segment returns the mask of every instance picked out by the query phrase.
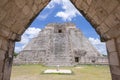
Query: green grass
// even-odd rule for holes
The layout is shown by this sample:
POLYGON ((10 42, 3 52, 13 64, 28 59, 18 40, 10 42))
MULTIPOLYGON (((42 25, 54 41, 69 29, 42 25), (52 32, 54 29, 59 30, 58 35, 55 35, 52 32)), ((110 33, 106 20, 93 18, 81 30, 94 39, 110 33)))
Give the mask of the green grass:
POLYGON ((97 65, 99 66, 91 65, 84 65, 73 67, 59 67, 62 69, 71 69, 73 72, 73 74, 69 75, 53 74, 42 74, 43 71, 47 69, 55 69, 55 67, 48 67, 40 65, 22 65, 18 66, 13 66, 11 77, 11 80, 111 80, 111 78, 109 68, 108 66, 103 66, 97 65))

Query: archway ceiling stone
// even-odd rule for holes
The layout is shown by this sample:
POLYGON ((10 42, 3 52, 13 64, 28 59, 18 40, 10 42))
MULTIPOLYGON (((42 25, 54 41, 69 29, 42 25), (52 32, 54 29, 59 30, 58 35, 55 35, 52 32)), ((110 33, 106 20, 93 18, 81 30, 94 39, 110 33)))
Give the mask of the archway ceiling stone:
POLYGON ((16 41, 18 40, 19 42, 20 38, 20 37, 23 33, 28 27, 34 19, 39 13, 50 1, 51 0, 0 0, 0 36, 1 36, 8 39, 16 40, 16 41))
POLYGON ((102 42, 103 41, 105 41, 112 38, 116 38, 116 37, 120 36, 120 0, 71 0, 71 1, 80 12, 84 15, 87 20, 91 23, 98 33, 99 34, 100 34, 102 42))
MULTIPOLYGON (((9 39, 16 40, 20 40, 20 37, 27 28, 38 14, 50 1, 51 0, 0 0, 0 36, 2 36, 9 39)), ((118 0, 110 0, 112 1, 106 0, 71 0, 71 1, 75 6, 83 15, 93 26, 100 36, 102 41, 106 41, 112 38, 114 38, 120 36, 120 1, 118 0)))

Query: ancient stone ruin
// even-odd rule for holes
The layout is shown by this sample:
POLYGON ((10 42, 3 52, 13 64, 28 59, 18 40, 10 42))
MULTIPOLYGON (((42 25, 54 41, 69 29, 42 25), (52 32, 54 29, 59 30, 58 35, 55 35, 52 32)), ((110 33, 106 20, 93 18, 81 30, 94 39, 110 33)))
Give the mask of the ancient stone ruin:
POLYGON ((107 58, 102 56, 90 43, 86 37, 84 36, 80 30, 76 28, 76 26, 72 23, 66 23, 62 24, 54 23, 50 23, 41 31, 40 31, 39 35, 31 40, 27 45, 14 60, 14 64, 29 64, 34 63, 34 64, 38 63, 43 64, 49 66, 54 66, 58 65, 63 66, 72 66, 78 64, 107 64, 107 58))

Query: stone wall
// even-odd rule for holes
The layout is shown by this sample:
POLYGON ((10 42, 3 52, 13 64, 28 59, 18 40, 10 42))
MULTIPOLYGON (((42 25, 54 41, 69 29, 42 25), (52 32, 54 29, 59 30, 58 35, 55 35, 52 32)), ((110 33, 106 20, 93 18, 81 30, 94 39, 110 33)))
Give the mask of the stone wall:
POLYGON ((120 54, 119 56, 120 52, 120 43, 119 45, 120 41, 120 1, 118 0, 71 0, 71 1, 75 6, 86 18, 93 26, 93 29, 94 27, 97 33, 98 31, 98 33, 101 37, 101 41, 106 41, 107 45, 108 55, 110 65, 110 69, 112 76, 112 80, 120 80, 120 54))
POLYGON ((31 23, 37 15, 47 4, 50 0, 0 0, 0 80, 10 80, 11 69, 12 65, 13 56, 15 44, 15 41, 19 41, 21 36, 23 33, 31 23))
MULTIPOLYGON (((14 42, 20 40, 20 38, 21 34, 25 31, 28 26, 33 20, 38 13, 38 12, 42 10, 45 5, 50 1, 48 0, 0 0, 0 65, 0 80, 8 80, 10 79, 9 74, 10 76, 10 71, 11 67, 7 67, 7 64, 11 61, 7 55, 13 52, 14 42), (7 72, 8 70, 9 72, 7 72)), ((119 57, 120 51, 120 28, 119 30, 120 26, 120 1, 118 0, 71 0, 78 10, 82 12, 82 13, 86 18, 93 26, 100 36, 102 41, 106 41, 108 46, 109 44, 110 46, 111 47, 107 46, 108 48, 110 67, 112 76, 112 80, 120 80, 120 55, 119 57), (110 43, 111 42, 113 43, 110 43), (112 51, 113 50, 115 51, 112 51)))

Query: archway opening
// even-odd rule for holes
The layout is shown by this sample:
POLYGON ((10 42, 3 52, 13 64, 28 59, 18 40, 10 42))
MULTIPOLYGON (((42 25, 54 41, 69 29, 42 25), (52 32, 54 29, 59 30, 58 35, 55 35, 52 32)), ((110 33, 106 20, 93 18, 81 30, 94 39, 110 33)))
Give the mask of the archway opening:
MULTIPOLYGON (((56 14, 56 15, 54 15, 54 17, 58 17, 59 19, 58 20, 60 20, 60 18, 64 21, 62 21, 58 23, 67 22, 69 21, 72 22, 71 19, 73 19, 73 22, 75 22, 81 24, 82 27, 83 25, 86 26, 86 25, 83 24, 85 20, 85 19, 83 19, 83 16, 80 13, 77 12, 72 15, 73 17, 70 17, 71 15, 69 14, 69 16, 66 17, 65 15, 66 12, 63 11, 63 12, 59 13, 56 14), (81 19, 77 18, 75 20, 74 15, 75 17, 78 17, 77 15, 79 15, 80 18, 81 19), (64 16, 60 16, 64 14, 64 16), (78 20, 77 20, 78 19, 78 20), (82 20, 83 19, 83 20, 82 20)), ((94 36, 93 34, 96 32, 91 32, 94 31, 94 29, 90 29, 90 33, 89 30, 84 33, 83 34, 87 35, 88 38, 89 38, 90 41, 92 42, 93 41, 93 45, 95 46, 95 45, 98 46, 99 45, 100 46, 100 44, 102 44, 102 43, 100 43, 100 41, 98 35, 95 35, 95 38, 92 37, 94 36), (94 44, 96 42, 98 45, 94 44), (90 34, 92 34, 90 38, 90 34), (88 33, 87 32, 88 32, 88 33), (99 44, 98 43, 99 43, 99 44)), ((46 15, 42 15, 42 11, 40 16, 38 16, 39 19, 41 19, 40 22, 42 22, 42 20, 44 20, 43 23, 45 21, 44 19, 47 18, 48 16, 51 15, 52 12, 49 12, 49 15, 47 14, 46 15), (42 15, 42 16, 41 15, 42 15), (46 16, 47 16, 47 17, 46 16), (40 18, 39 18, 40 17, 40 18)), ((48 6, 49 9, 53 7, 53 5, 50 5, 48 6)), ((33 25, 34 24, 34 25, 38 25, 39 24, 39 22, 38 23, 34 23, 30 25, 33 25)), ((81 30, 86 30, 86 28, 81 27, 81 30)), ((58 33, 62 33, 62 30, 58 30, 58 33)), ((53 22, 54 21, 54 19, 50 21, 46 22, 47 24, 48 22, 53 22)), ((66 8, 66 6, 63 6, 63 10, 66 10, 65 8, 66 8)), ((88 22, 86 24, 88 24, 88 26, 92 26, 88 22)), ((41 25, 41 28, 45 27, 43 25, 41 25, 41 23, 40 24, 41 25)), ((77 57, 77 62, 80 59, 77 57)), ((79 29, 79 25, 77 25, 79 29)), ((69 9, 66 9, 69 10, 69 9)), ((35 21, 37 22, 36 20, 35 21)), ((103 54, 104 55, 105 53, 103 54)), ((29 35, 27 34, 27 35, 29 35)), ((100 50, 100 48, 99 49, 100 50)), ((64 1, 63 1, 64 2, 64 1)), ((52 4, 53 4, 53 3, 52 4)), ((58 3, 59 4, 59 3, 58 3)), ((63 4, 62 5, 63 5, 63 4)), ((54 11, 54 10, 53 10, 54 11)), ((68 13, 68 12, 67 13, 68 13)), ((44 13, 43 13, 44 14, 44 13)), ((55 14, 55 13, 54 14, 55 14)), ((68 14, 67 14, 68 15, 68 14)), ((51 19, 51 18, 50 18, 51 19)), ((89 28, 88 28, 89 29, 89 28)), ((103 47, 102 47, 103 48, 103 47)), ((105 48, 105 47, 104 47, 105 48)))

